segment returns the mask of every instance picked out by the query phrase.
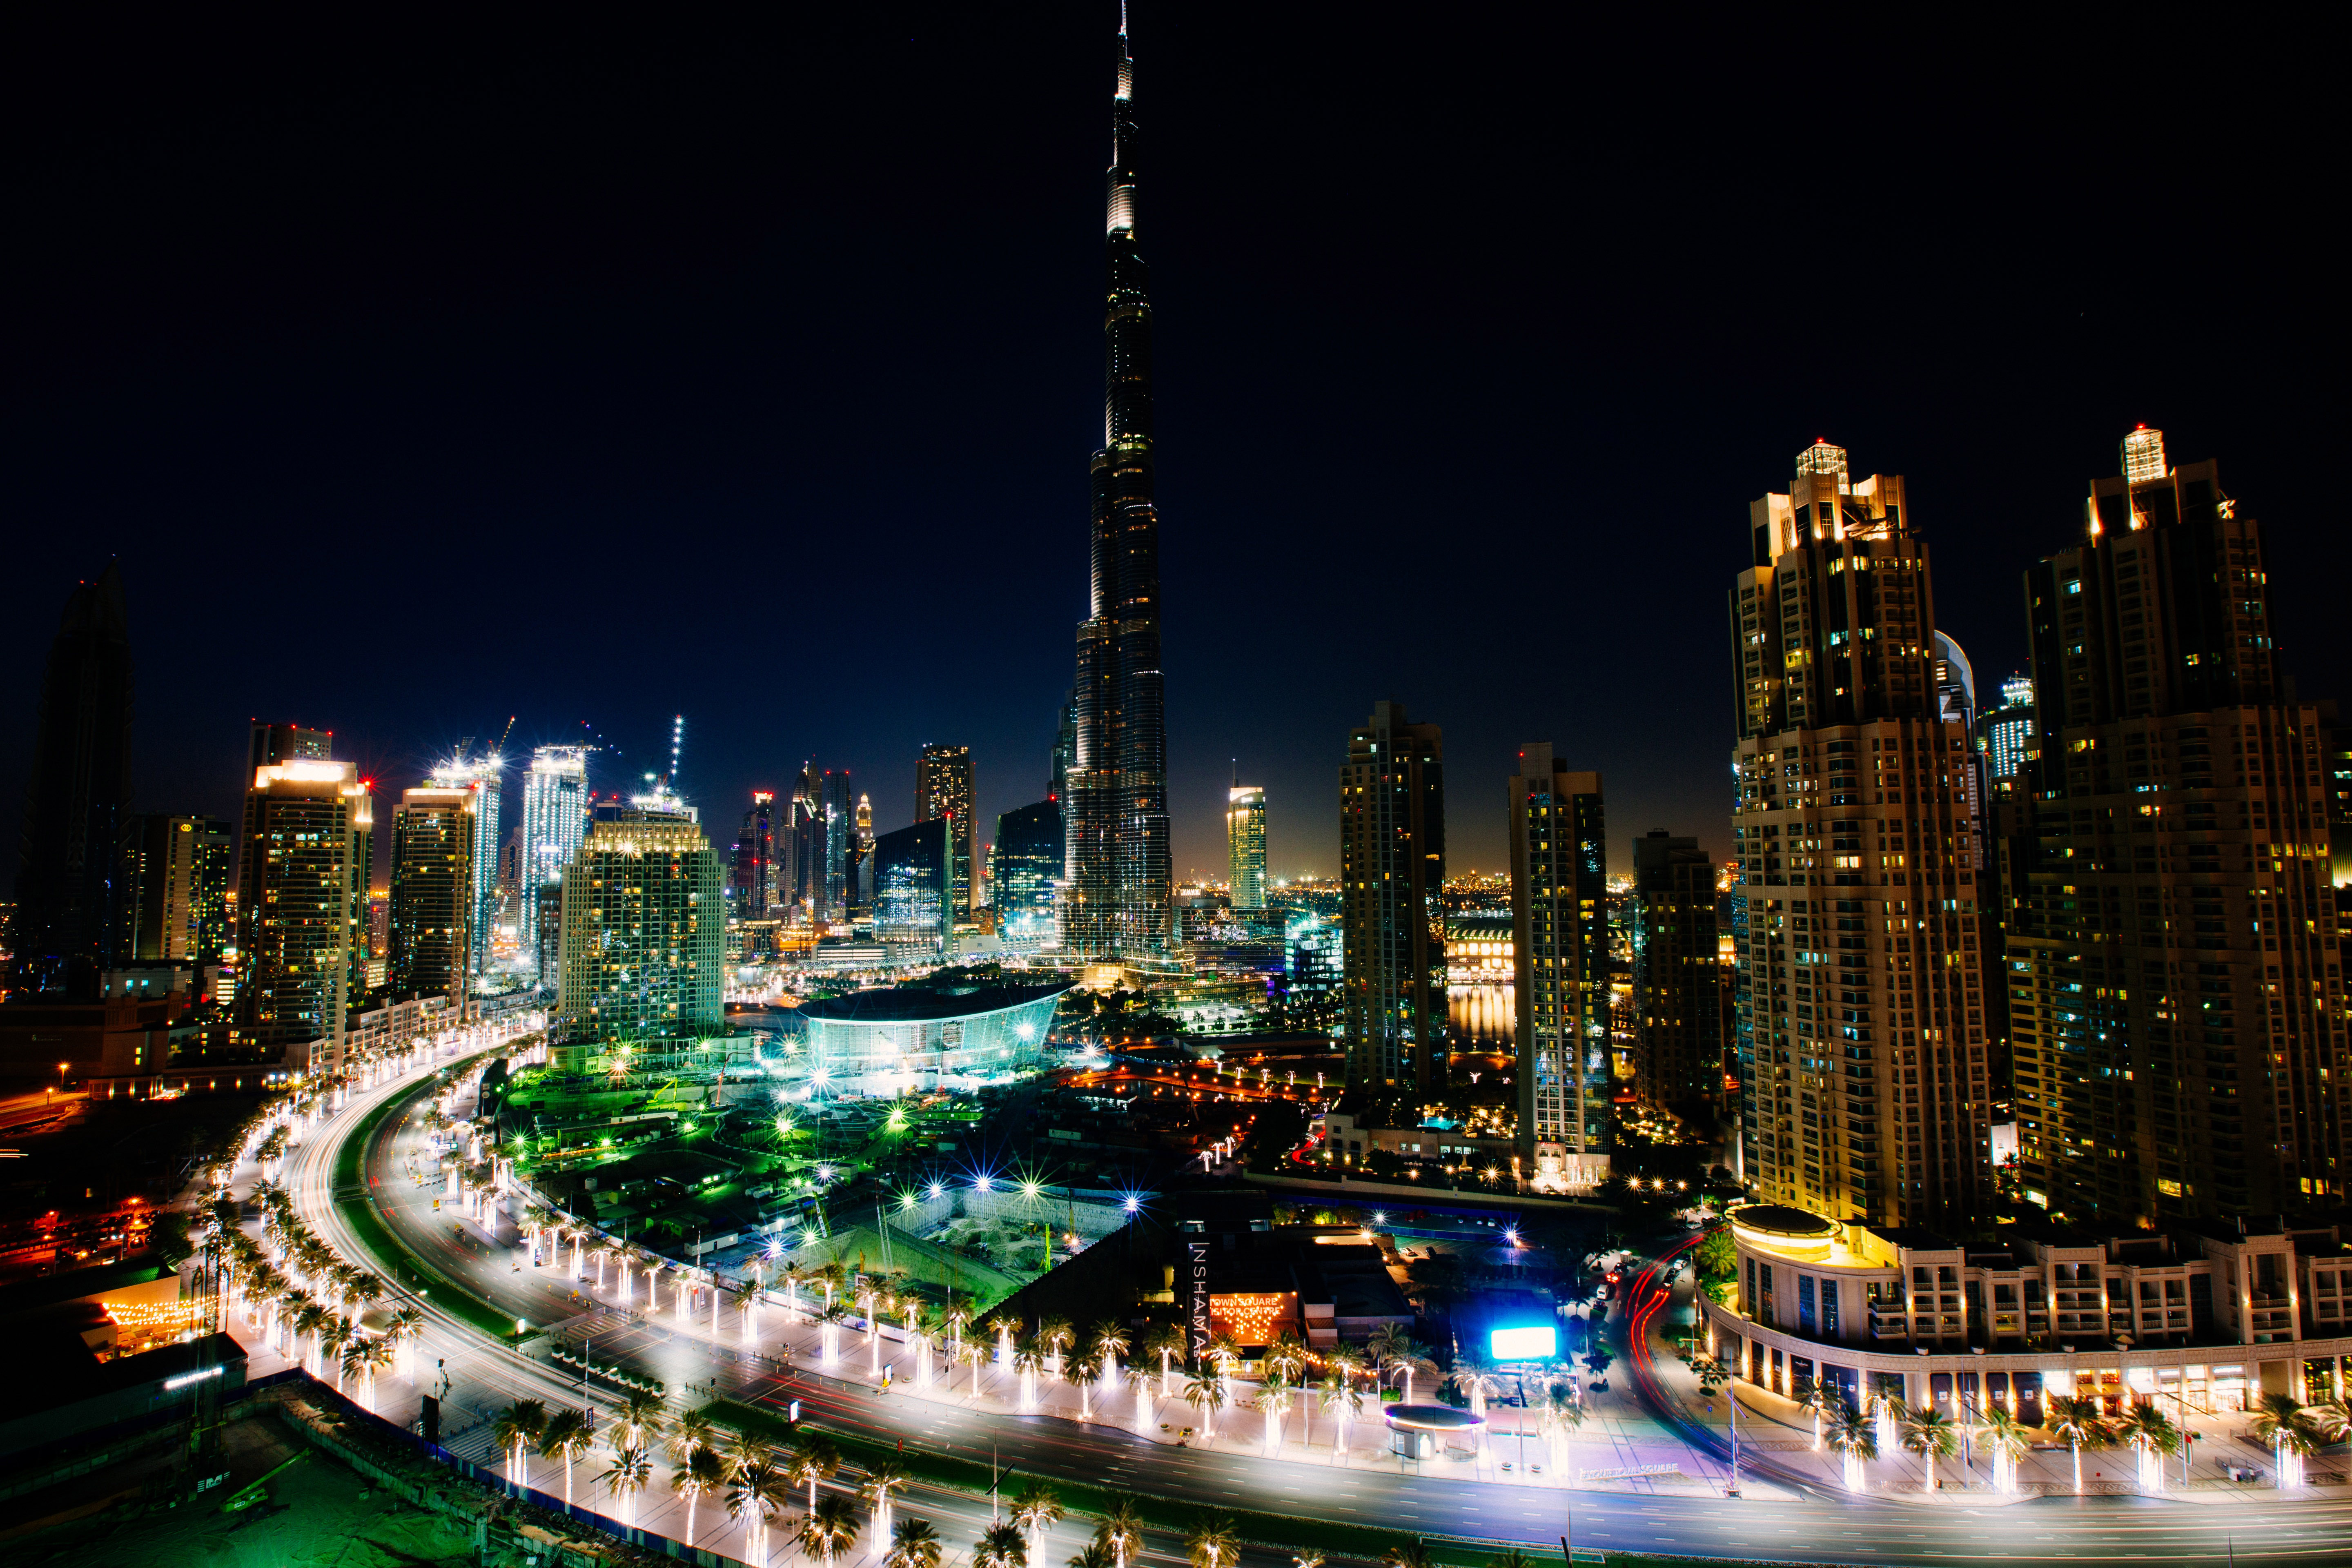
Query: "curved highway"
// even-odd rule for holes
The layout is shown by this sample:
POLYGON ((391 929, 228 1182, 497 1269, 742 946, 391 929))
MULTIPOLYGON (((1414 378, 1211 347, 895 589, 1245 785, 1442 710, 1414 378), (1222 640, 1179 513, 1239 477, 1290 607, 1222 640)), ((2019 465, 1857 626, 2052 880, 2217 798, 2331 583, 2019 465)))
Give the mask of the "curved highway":
MULTIPOLYGON (((1577 1548, 1798 1563, 1932 1563, 2104 1560, 2322 1563, 2352 1561, 2352 1499, 2042 1499, 2000 1505, 1848 1498, 1788 1474, 1775 1478, 1797 1500, 1591 1491, 1530 1482, 1400 1474, 1363 1447, 1379 1425, 1360 1421, 1350 1468, 1147 1441, 1118 1426, 992 1412, 866 1385, 864 1342, 848 1331, 837 1378, 813 1374, 814 1328, 785 1328, 781 1309, 763 1310, 756 1355, 740 1348, 730 1309, 726 1342, 713 1344, 706 1308, 698 1326, 678 1325, 673 1310, 629 1322, 573 1282, 530 1265, 527 1248, 492 1242, 454 1216, 436 1224, 427 1190, 404 1167, 423 1144, 404 1112, 388 1118, 363 1169, 369 1194, 404 1245, 499 1310, 572 1336, 604 1331, 596 1359, 620 1362, 683 1393, 688 1385, 780 1410, 796 1399, 814 1422, 850 1434, 985 1461, 992 1452, 1025 1474, 1136 1489, 1175 1500, 1419 1533, 1513 1542, 1555 1552, 1570 1523, 1577 1548)), ((411 1416, 426 1383, 446 1372, 445 1435, 454 1450, 494 1461, 478 1418, 520 1396, 560 1405, 612 1405, 609 1389, 584 1400, 577 1372, 520 1356, 425 1297, 415 1386, 388 1378, 376 1403, 395 1420, 411 1416)), ((291 1156, 281 1176, 310 1224, 336 1248, 396 1279, 398 1259, 373 1259, 335 1210, 331 1185, 336 1151, 361 1117, 388 1097, 419 1098, 430 1085, 415 1076, 364 1091, 291 1156)), ((1638 1395, 1694 1441, 1708 1440, 1654 1382, 1643 1331, 1662 1293, 1654 1263, 1633 1280, 1626 1351, 1638 1395)), ((988 1519, 987 1500, 919 1487, 896 1510, 933 1520, 958 1563, 988 1519)), ((637 1501, 638 1524, 683 1536, 685 1506, 669 1490, 666 1468, 637 1501)), ((697 1544, 745 1557, 741 1534, 717 1505, 698 1511, 697 1544)), ((612 1510, 593 1482, 602 1458, 574 1467, 573 1493, 582 1502, 612 1510)), ((1050 1534, 1049 1559, 1066 1555, 1091 1527, 1075 1519, 1050 1534)), ((1144 1555, 1157 1566, 1183 1562, 1181 1542, 1155 1537, 1144 1555)), ((533 1458, 530 1484, 560 1493, 560 1466, 533 1458)), ((1251 1552, 1253 1563, 1288 1563, 1288 1553, 1251 1552)), ((1743 1455, 1742 1474, 1773 1474, 1743 1455)), ((790 1554, 779 1531, 771 1556, 790 1554)), ((411 1299, 402 1287, 386 1309, 411 1299)), ((869 1557, 871 1531, 855 1555, 869 1557)))

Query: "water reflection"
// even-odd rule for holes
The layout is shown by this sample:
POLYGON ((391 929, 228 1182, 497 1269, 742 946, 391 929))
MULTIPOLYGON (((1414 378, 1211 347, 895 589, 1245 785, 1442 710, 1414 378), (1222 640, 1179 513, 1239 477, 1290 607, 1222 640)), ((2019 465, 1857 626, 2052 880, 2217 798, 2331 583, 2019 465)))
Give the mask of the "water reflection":
POLYGON ((1449 985, 1448 992, 1449 1021, 1459 1048, 1485 1044, 1508 1048, 1515 1039, 1516 1021, 1515 985, 1509 984, 1449 985))

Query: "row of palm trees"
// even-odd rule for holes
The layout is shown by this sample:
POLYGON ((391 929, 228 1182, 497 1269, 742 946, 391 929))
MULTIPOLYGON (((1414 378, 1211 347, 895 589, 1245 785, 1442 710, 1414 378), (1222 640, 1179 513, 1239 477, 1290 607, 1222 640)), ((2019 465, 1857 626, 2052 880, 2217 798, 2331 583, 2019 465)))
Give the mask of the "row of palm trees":
POLYGON ((331 1369, 339 1390, 346 1376, 357 1377, 371 1394, 375 1377, 397 1365, 402 1351, 422 1332, 423 1312, 411 1305, 396 1310, 381 1332, 370 1332, 362 1325, 365 1313, 386 1294, 381 1279, 346 1261, 296 1215, 289 1193, 273 1181, 263 1181, 251 1194, 263 1206, 262 1240, 241 1228, 241 1206, 233 1199, 218 1198, 199 1213, 198 1230, 217 1258, 222 1290, 266 1333, 285 1335, 282 1349, 292 1354, 306 1337, 311 1342, 304 1362, 323 1376, 331 1369))
MULTIPOLYGON (((1900 1447, 1924 1461, 1923 1489, 1935 1489, 1935 1462, 1958 1452, 1964 1436, 1991 1449, 1996 1491, 2014 1492, 2018 1486, 2018 1465, 2031 1449, 2033 1428, 1998 1405, 1965 1421, 1930 1406, 1914 1409, 1897 1396, 1881 1395, 1873 1412, 1843 1404, 1833 1392, 1819 1384, 1801 1389, 1800 1406, 1814 1417, 1816 1440, 1842 1457, 1847 1489, 1864 1489, 1866 1463, 1877 1459, 1890 1430, 1900 1447)), ((2109 1418, 2097 1397, 2053 1395, 2045 1401, 2043 1428, 2070 1447, 2074 1492, 2083 1492, 2082 1453, 2121 1447, 2136 1453, 2139 1486, 2146 1491, 2162 1490, 2162 1461, 2184 1449, 2188 1436, 2154 1403, 2137 1404, 2119 1417, 2109 1418)), ((2340 1398, 2306 1405, 2284 1395, 2268 1395, 2252 1415, 2256 1438, 2274 1447, 2280 1486, 2299 1484, 2302 1459, 2321 1446, 2352 1436, 2352 1409, 2340 1398)))

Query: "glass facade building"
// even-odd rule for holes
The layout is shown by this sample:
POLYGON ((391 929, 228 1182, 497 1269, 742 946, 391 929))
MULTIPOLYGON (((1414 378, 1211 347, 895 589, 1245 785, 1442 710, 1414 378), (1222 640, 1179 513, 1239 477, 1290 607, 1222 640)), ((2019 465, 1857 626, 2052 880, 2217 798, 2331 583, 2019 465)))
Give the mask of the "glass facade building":
POLYGON ((491 930, 499 910, 498 856, 501 842, 502 761, 493 754, 476 758, 462 756, 446 761, 436 768, 426 781, 431 787, 468 789, 474 795, 470 903, 468 941, 471 964, 477 971, 488 966, 491 930))
POLYGON ((950 819, 939 816, 880 837, 872 848, 874 940, 887 945, 944 955, 951 936, 952 909, 949 874, 952 844, 950 819))
POLYGON ((1042 1065, 1056 1003, 1067 987, 1057 984, 1034 986, 909 986, 864 991, 807 1004, 798 1010, 804 1027, 811 1078, 830 1097, 883 1097, 950 1089, 968 1090, 1005 1080, 1042 1065))
MULTIPOLYGON (((536 954, 543 949, 538 934, 539 902, 532 890, 558 883, 583 839, 590 804, 587 746, 535 747, 524 782, 520 868, 523 893, 519 901, 521 952, 536 954)), ((556 976, 542 963, 540 978, 541 985, 553 985, 556 976)))
POLYGON ((227 822, 208 816, 145 816, 131 818, 116 893, 122 925, 115 949, 119 962, 215 963, 234 940, 227 925, 227 895, 230 877, 231 831, 227 822))
POLYGON ((1063 871, 1065 837, 1063 815, 1059 803, 1050 799, 1000 815, 997 820, 992 866, 992 899, 1001 939, 1010 945, 1034 947, 1055 940, 1055 911, 1057 886, 1063 871))
POLYGON ((1265 796, 1264 787, 1234 784, 1229 790, 1227 818, 1229 865, 1229 899, 1234 910, 1256 910, 1265 908, 1266 879, 1265 796))

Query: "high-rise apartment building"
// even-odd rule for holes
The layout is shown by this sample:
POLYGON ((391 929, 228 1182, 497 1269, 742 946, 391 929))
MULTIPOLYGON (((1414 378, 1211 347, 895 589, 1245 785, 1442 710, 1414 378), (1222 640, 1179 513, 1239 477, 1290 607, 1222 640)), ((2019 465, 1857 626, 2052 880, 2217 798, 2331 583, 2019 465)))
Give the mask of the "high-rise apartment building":
POLYGON ((1066 896, 1061 916, 1062 944, 1080 956, 1156 955, 1171 947, 1173 928, 1157 515, 1155 500, 1149 277, 1137 236, 1133 67, 1123 21, 1118 42, 1112 162, 1108 174, 1105 431, 1102 447, 1093 455, 1089 616, 1078 627, 1075 696, 1076 749, 1063 799, 1067 841, 1066 896))
POLYGON ((1441 728, 1433 724, 1411 724, 1401 703, 1381 701, 1365 726, 1353 731, 1340 778, 1344 1024, 1351 1081, 1368 1087, 1426 1091, 1444 1085, 1448 1018, 1444 902, 1444 822, 1441 728))
POLYGON ((755 791, 734 847, 730 880, 735 911, 740 918, 761 918, 770 913, 779 883, 776 875, 777 837, 773 816, 774 792, 755 791))
POLYGON ((951 822, 952 904, 958 918, 971 919, 976 893, 976 796, 973 763, 968 745, 926 744, 919 756, 915 797, 915 819, 918 823, 941 817, 951 822))
POLYGON ((1737 721, 1738 998, 1745 1173, 1759 1197, 1838 1218, 1895 1226, 1964 1220, 1977 1214, 1990 1189, 1990 1081, 1985 988, 1990 879, 1979 858, 1968 774, 1973 737, 1941 710, 1929 554, 1895 475, 1852 479, 1843 449, 1820 442, 1798 457, 1792 490, 1750 503, 1750 563, 1730 589, 1737 721))
MULTIPOLYGON (((537 931, 541 903, 535 890, 556 884, 583 840, 592 800, 589 784, 589 747, 578 745, 536 746, 523 781, 521 861, 522 886, 518 902, 521 926, 519 935, 522 953, 534 956, 546 949, 537 931)), ((541 986, 553 986, 556 976, 542 963, 538 978, 541 986)))
POLYGON ((1258 910, 1265 907, 1266 870, 1265 796, 1264 786, 1244 786, 1235 782, 1229 789, 1226 822, 1228 841, 1230 903, 1236 910, 1258 910))
POLYGON ((2141 428, 2125 438, 2121 475, 2092 482, 2082 540, 2026 573, 2039 757, 2026 768, 2030 826, 2009 879, 2016 898, 2007 942, 2021 1183, 2029 1198, 2086 1226, 2164 1227, 2182 1218, 2340 1207, 2346 1194, 2346 1126, 2352 1106, 2339 924, 2330 877, 2327 728, 2318 706, 2296 700, 2278 665, 2263 529, 2221 486, 2213 460, 2170 468, 2160 432, 2141 428))
POLYGON ((2000 688, 2001 705, 1982 714, 1978 721, 1978 748, 1984 763, 1989 793, 1995 795, 2011 794, 2027 761, 2033 755, 2034 696, 2032 678, 2014 674, 2002 681, 2000 688))
POLYGON ((1055 742, 1049 759, 1049 770, 1046 789, 1047 798, 1058 803, 1066 800, 1067 792, 1067 776, 1076 764, 1076 693, 1074 689, 1060 710, 1055 742))
POLYGON ((235 942, 226 914, 233 844, 229 824, 215 817, 149 815, 129 818, 115 892, 120 933, 114 951, 117 963, 183 963, 199 966, 220 963, 224 950, 235 942))
POLYGON ((1570 771, 1555 761, 1549 743, 1531 742, 1520 747, 1518 771, 1507 782, 1507 828, 1512 889, 1518 1148, 1521 1176, 1540 1191, 1590 1188, 1607 1177, 1612 1143, 1609 959, 1611 950, 1602 789, 1599 773, 1570 771))
POLYGON ((991 892, 999 936, 1009 945, 1034 947, 1054 940, 1056 889, 1064 869, 1065 835, 1060 803, 1050 799, 1000 815, 992 850, 991 892))
POLYGON ((1724 1044, 1715 862, 1696 840, 1656 830, 1633 841, 1633 888, 1629 897, 1635 1041, 1634 1084, 1639 1101, 1650 1110, 1681 1118, 1703 1137, 1715 1131, 1724 1088, 1724 1044))
POLYGON ((68 597, 45 669, 22 824, 22 849, 12 939, 14 987, 89 1003, 100 999, 100 974, 115 962, 110 950, 121 923, 111 888, 123 827, 131 805, 132 668, 120 568, 110 561, 96 581, 79 584, 68 597))
POLYGON ((488 966, 491 946, 490 934, 498 911, 498 852, 500 844, 503 760, 493 753, 474 754, 469 744, 459 754, 438 763, 426 779, 429 787, 467 790, 474 795, 472 820, 475 837, 470 850, 471 877, 468 943, 469 963, 478 973, 488 966))
POLYGON ((588 828, 562 879, 561 989, 551 1059, 573 1069, 625 1046, 634 1060, 649 1066, 681 1060, 698 1040, 724 1033, 723 993, 726 939, 722 866, 698 824, 683 810, 604 804, 594 807, 588 828))
POLYGON ((446 995, 462 1010, 469 991, 475 913, 477 818, 481 795, 477 779, 452 785, 429 784, 406 790, 394 812, 389 927, 388 984, 402 996, 446 995))
POLYGON ((368 956, 366 921, 373 846, 373 801, 353 763, 315 754, 325 745, 325 732, 257 724, 252 754, 280 758, 255 768, 245 797, 236 877, 239 981, 234 1009, 233 1037, 240 1043, 268 1047, 311 1040, 339 1048, 347 1014, 365 994, 368 956))

